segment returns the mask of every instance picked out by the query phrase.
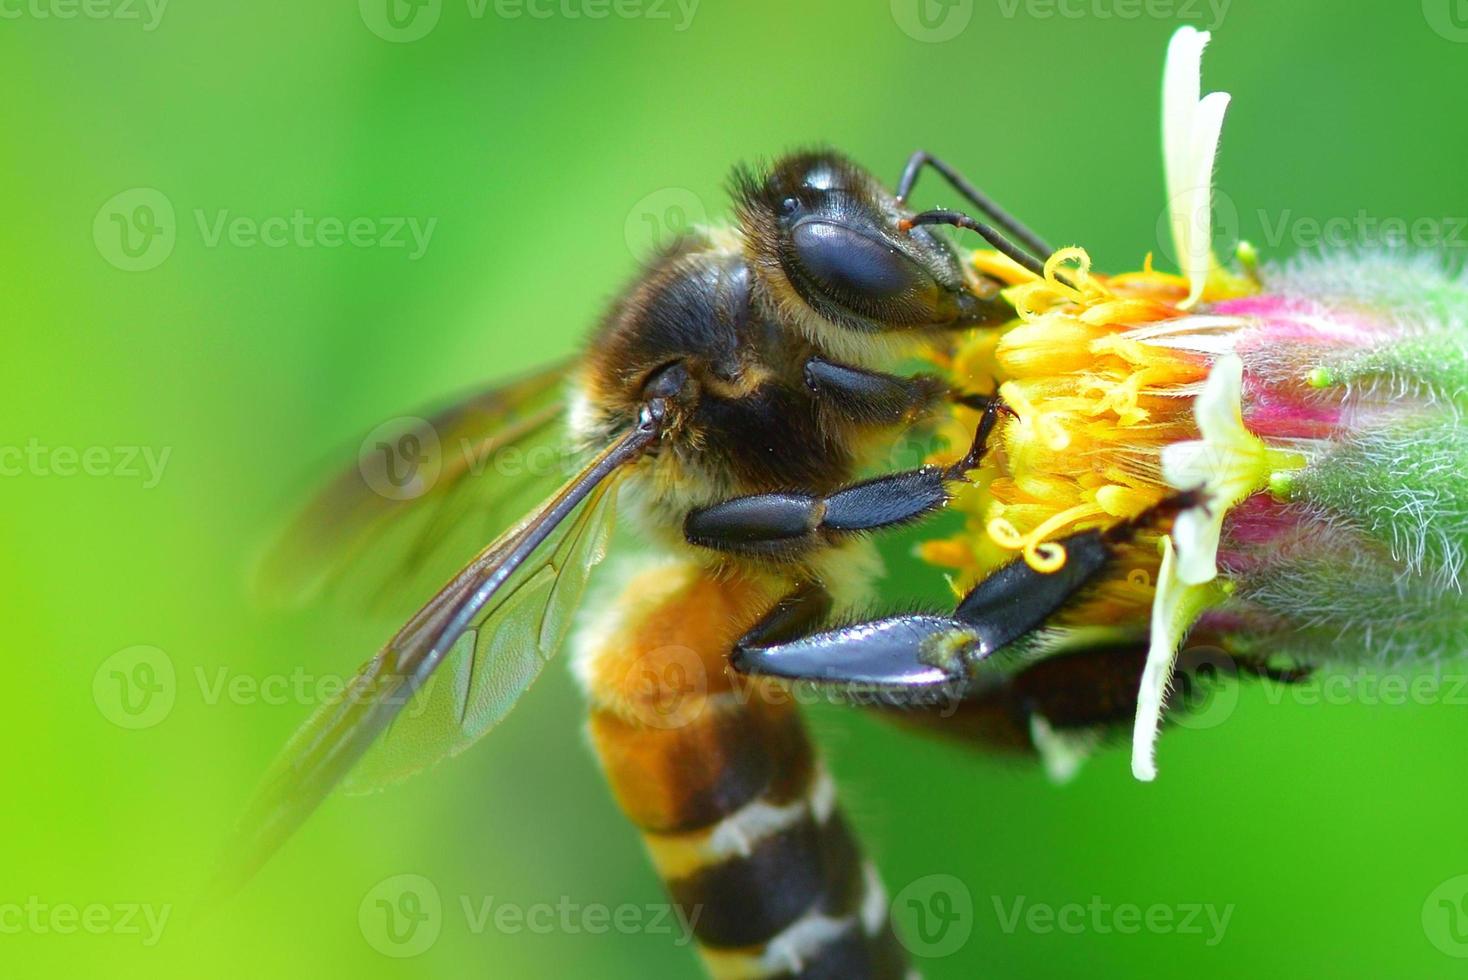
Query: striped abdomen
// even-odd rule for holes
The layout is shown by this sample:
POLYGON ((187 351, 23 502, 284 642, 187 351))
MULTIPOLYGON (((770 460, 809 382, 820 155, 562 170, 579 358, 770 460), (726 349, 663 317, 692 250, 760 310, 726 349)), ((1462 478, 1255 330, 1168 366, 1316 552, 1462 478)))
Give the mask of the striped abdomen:
POLYGON ((890 928, 886 898, 873 866, 863 860, 793 703, 749 681, 731 679, 724 666, 733 641, 769 603, 765 590, 738 580, 718 579, 691 565, 663 565, 635 578, 607 616, 582 632, 577 667, 591 699, 590 733, 614 792, 626 815, 643 831, 651 858, 698 941, 707 970, 715 977, 901 978, 907 974, 904 957, 890 928))

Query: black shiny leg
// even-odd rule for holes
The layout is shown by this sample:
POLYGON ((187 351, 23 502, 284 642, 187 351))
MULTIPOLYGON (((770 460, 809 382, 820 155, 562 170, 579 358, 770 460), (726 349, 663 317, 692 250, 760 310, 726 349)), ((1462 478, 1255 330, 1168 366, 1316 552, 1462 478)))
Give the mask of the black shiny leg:
POLYGON ((1059 540, 1066 553, 1065 563, 1055 572, 1039 572, 1017 557, 977 584, 960 602, 951 615, 902 614, 840 627, 772 645, 758 636, 742 638, 735 648, 734 666, 743 672, 885 690, 891 701, 901 703, 904 691, 921 700, 933 688, 967 684, 975 664, 1043 625, 1114 559, 1117 547, 1145 527, 1169 519, 1180 510, 1201 504, 1197 494, 1184 492, 1139 516, 1110 528, 1080 531, 1059 540))
POLYGON ((888 426, 911 422, 927 414, 948 392, 947 384, 935 376, 921 374, 908 377, 895 376, 812 357, 804 365, 803 374, 806 385, 817 397, 822 410, 834 412, 844 418, 875 426, 888 426))
POLYGON ((767 493, 735 498, 690 512, 684 522, 684 536, 690 543, 724 552, 792 561, 843 534, 888 528, 913 521, 946 505, 951 497, 949 484, 961 480, 981 461, 989 436, 1004 406, 996 399, 990 399, 968 454, 950 467, 929 466, 854 483, 825 496, 801 493, 767 493))

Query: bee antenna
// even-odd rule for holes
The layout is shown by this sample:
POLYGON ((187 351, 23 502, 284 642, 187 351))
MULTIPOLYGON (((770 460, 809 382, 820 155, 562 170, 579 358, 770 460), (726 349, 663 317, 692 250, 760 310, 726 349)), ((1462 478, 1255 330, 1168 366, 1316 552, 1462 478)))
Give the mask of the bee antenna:
MULTIPOLYGON (((913 227, 929 225, 947 225, 975 231, 998 251, 1041 278, 1045 277, 1044 260, 1025 250, 1008 239, 996 228, 961 212, 943 209, 935 209, 918 213, 898 221, 898 229, 906 233, 913 227)), ((1074 284, 1058 273, 1056 277, 1064 285, 1074 288, 1074 284)))

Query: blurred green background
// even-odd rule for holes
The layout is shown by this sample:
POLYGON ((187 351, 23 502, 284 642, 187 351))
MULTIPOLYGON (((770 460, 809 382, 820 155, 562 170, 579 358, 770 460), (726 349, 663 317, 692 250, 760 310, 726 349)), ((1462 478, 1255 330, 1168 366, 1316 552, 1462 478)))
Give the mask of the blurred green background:
MULTIPOLYGON (((314 700, 277 685, 350 670, 395 626, 331 607, 291 614, 259 608, 246 587, 250 560, 330 458, 381 421, 434 398, 568 353, 656 235, 685 215, 721 217, 732 163, 826 140, 893 179, 912 148, 939 151, 1053 240, 1086 244, 1102 268, 1124 268, 1160 245, 1159 81, 1166 38, 1183 22, 1216 29, 1205 84, 1233 92, 1218 176, 1243 233, 1276 256, 1310 244, 1309 220, 1431 217, 1464 248, 1468 12, 1461 5, 1083 0, 893 0, 638 2, 478 0, 285 2, 1 0, 0 321, 4 342, 0 561, 11 694, 0 725, 8 749, 0 830, 0 974, 7 976, 691 976, 694 956, 657 929, 476 928, 462 906, 645 906, 661 898, 634 831, 618 816, 582 739, 579 695, 556 665, 489 741, 393 793, 331 801, 238 900, 210 919, 190 915, 190 904, 247 792, 314 700), (358 923, 380 882, 402 873, 427 877, 443 902, 436 941, 410 959, 383 955, 358 923), (261 225, 273 244, 213 232, 221 219, 291 217, 352 223, 375 243, 326 247, 332 225, 261 225), (427 248, 384 219, 415 218, 427 248)), ((812 714, 850 810, 892 893, 954 875, 973 903, 966 937, 950 955, 919 961, 928 977, 1309 974, 1433 977, 1468 972, 1436 897, 1462 895, 1468 694, 1446 685, 1430 705, 1310 704, 1245 686, 1223 723, 1165 737, 1158 784, 1133 783, 1122 751, 1103 752, 1068 786, 828 707, 812 714), (1222 938, 1162 926, 1128 934, 1087 912, 1080 931, 1006 924, 1016 902, 1058 910, 1070 904, 1233 908, 1222 938)), ((912 563, 893 541, 894 593, 942 598, 941 577, 912 563)), ((925 180, 920 198, 952 203, 925 180)))

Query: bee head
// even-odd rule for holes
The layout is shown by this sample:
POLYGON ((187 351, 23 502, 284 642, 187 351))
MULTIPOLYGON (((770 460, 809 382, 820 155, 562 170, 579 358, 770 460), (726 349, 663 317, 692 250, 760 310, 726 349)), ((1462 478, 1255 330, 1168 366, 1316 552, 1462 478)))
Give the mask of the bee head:
POLYGON ((834 152, 802 152, 783 158, 764 174, 738 170, 733 181, 747 256, 777 304, 809 321, 812 316, 842 329, 868 333, 957 328, 1001 323, 1013 318, 1012 308, 997 296, 999 284, 966 270, 949 243, 927 227, 905 227, 901 222, 912 214, 868 173, 834 152))

